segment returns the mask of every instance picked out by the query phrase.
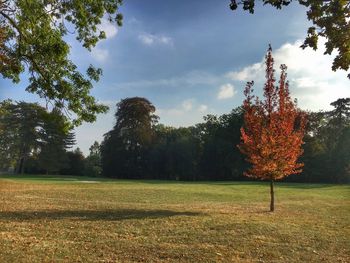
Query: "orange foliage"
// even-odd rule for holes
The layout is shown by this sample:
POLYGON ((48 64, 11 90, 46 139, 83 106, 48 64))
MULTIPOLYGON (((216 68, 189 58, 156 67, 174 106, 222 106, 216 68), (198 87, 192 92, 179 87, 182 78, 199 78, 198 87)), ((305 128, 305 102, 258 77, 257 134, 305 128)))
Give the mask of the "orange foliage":
POLYGON ((244 174, 247 176, 257 178, 264 180, 276 180, 281 179, 291 174, 300 173, 303 164, 297 162, 298 157, 303 153, 301 146, 303 143, 303 139, 306 121, 305 114, 297 108, 296 102, 292 101, 289 91, 289 86, 286 80, 286 66, 281 64, 281 73, 279 85, 275 86, 275 82, 273 64, 272 51, 270 47, 266 56, 266 82, 264 88, 264 101, 252 95, 254 82, 248 82, 245 91, 246 98, 243 105, 245 110, 244 121, 244 127, 241 128, 241 136, 242 142, 238 147, 247 157, 247 161, 251 163, 251 168, 244 174))

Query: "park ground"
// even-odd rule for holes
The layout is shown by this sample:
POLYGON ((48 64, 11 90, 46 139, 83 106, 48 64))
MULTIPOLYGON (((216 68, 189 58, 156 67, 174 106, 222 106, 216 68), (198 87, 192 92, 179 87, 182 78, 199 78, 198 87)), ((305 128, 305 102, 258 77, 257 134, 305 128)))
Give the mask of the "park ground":
POLYGON ((182 182, 113 180, 72 177, 8 176, 1 175, 0 180, 0 262, 350 262, 350 185, 296 184, 276 183, 276 212, 269 213, 269 185, 262 182, 200 182, 196 183, 182 182))

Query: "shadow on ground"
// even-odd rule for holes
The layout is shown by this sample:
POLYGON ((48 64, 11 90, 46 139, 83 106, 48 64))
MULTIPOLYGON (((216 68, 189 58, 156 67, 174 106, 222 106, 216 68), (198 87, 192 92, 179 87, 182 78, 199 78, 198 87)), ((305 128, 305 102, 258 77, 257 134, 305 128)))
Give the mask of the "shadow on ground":
MULTIPOLYGON (((134 182, 138 182, 148 184, 168 184, 166 185, 172 184, 193 185, 197 185, 220 186, 235 186, 239 187, 246 186, 259 186, 269 187, 270 183, 269 181, 169 181, 163 180, 165 181, 159 180, 140 180, 134 182)), ((274 183, 276 187, 288 188, 309 189, 326 188, 342 186, 347 184, 335 184, 313 183, 301 183, 281 182, 279 181, 274 183)))
MULTIPOLYGON (((280 182, 279 181, 274 183, 276 187, 286 188, 307 189, 328 188, 341 186, 346 184, 331 184, 311 183, 300 183, 280 182)), ((259 181, 255 182, 249 181, 250 182, 244 181, 231 182, 227 181, 228 182, 222 181, 224 182, 214 182, 208 183, 212 185, 225 186, 239 186, 237 187, 246 186, 260 186, 269 187, 270 183, 271 182, 265 181, 259 181)))
POLYGON ((307 189, 327 188, 336 187, 341 186, 341 184, 324 184, 306 183, 293 183, 283 182, 277 184, 278 187, 287 188, 307 189))
POLYGON ((65 219, 78 220, 97 221, 99 220, 116 221, 138 219, 150 219, 163 218, 177 216, 197 216, 203 213, 191 212, 183 211, 183 212, 167 210, 148 210, 126 209, 120 209, 116 210, 76 210, 78 211, 70 210, 57 210, 25 211, 16 211, 12 212, 6 211, 0 212, 0 221, 8 220, 11 221, 15 220, 19 221, 28 220, 43 220, 41 219, 58 220, 65 219))

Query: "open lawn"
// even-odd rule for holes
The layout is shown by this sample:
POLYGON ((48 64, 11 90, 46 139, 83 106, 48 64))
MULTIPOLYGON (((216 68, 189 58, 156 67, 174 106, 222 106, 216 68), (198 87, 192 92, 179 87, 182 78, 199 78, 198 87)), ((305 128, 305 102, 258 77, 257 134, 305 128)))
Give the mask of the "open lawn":
POLYGON ((276 183, 276 212, 269 213, 269 185, 264 183, 238 182, 193 183, 148 181, 104 180, 70 177, 58 177, 0 176, 0 262, 311 262, 350 262, 350 185, 290 184, 276 183))

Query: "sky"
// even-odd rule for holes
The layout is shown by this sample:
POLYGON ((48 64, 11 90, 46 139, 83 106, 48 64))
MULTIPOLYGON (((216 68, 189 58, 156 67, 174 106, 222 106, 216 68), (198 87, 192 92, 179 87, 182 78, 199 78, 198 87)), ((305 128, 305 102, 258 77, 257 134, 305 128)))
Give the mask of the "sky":
MULTIPOLYGON (((229 6, 230 0, 215 1, 209 0, 146 0, 125 0, 120 10, 124 17, 124 24, 120 28, 104 20, 100 28, 106 32, 108 39, 102 41, 90 52, 86 50, 71 36, 66 39, 71 47, 71 58, 78 66, 81 71, 85 71, 90 64, 103 68, 103 76, 92 91, 92 95, 111 108, 107 114, 100 114, 95 123, 86 123, 75 129, 77 146, 86 154, 95 140, 101 142, 104 134, 114 126, 115 104, 124 98, 137 96, 149 99, 155 106, 161 123, 177 127, 193 125, 202 121, 204 115, 229 113, 232 109, 241 105, 243 100, 243 90, 247 81, 254 80, 256 93, 261 93, 264 80, 264 57, 269 44, 272 45, 277 78, 280 64, 286 64, 292 97, 297 98, 299 107, 306 110, 327 110, 331 108, 330 103, 341 97, 350 97, 349 81, 345 71, 332 72, 331 65, 334 56, 324 55, 323 39, 317 51, 300 48, 310 22, 306 18, 306 9, 295 2, 281 10, 257 4, 254 16, 242 10, 230 11, 229 6)), ((25 88, 28 83, 24 74, 19 84, 14 84, 7 80, 0 79, 0 100, 8 98, 40 103, 37 96, 26 92, 25 88)))

